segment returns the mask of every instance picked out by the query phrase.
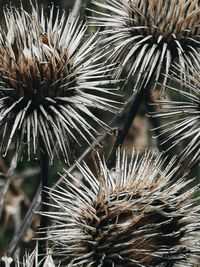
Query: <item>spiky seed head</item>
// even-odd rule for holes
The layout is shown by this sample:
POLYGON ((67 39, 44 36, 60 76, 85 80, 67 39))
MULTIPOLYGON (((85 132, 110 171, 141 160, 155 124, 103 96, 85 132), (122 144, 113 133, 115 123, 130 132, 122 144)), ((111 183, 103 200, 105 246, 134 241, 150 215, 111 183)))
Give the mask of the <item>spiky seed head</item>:
POLYGON ((98 38, 96 33, 84 39, 84 35, 87 29, 85 24, 71 14, 67 16, 64 11, 61 15, 59 10, 55 11, 52 5, 49 16, 45 15, 42 7, 41 12, 32 5, 32 14, 28 14, 24 9, 9 8, 4 10, 6 29, 0 28, 0 116, 1 150, 6 154, 12 142, 15 143, 15 150, 18 154, 26 143, 29 156, 37 153, 38 140, 41 139, 51 160, 53 160, 56 150, 61 151, 65 159, 68 159, 68 154, 70 139, 78 143, 82 139, 91 144, 91 140, 96 141, 97 130, 91 124, 91 120, 104 128, 105 124, 92 113, 90 108, 95 108, 114 111, 113 102, 109 96, 112 82, 108 73, 113 66, 103 66, 98 62, 102 55, 99 51, 94 52, 98 38))
MULTIPOLYGON (((14 263, 16 267, 33 267, 35 266, 40 267, 38 266, 45 267, 56 267, 56 266, 50 254, 47 254, 43 259, 39 258, 39 256, 38 245, 36 245, 35 249, 30 253, 27 251, 26 250, 22 260, 21 261, 18 257, 13 260, 11 257, 7 257, 6 255, 1 258, 0 259, 0 263, 5 263, 5 267, 9 267, 14 265, 12 265, 14 261, 14 263)), ((70 265, 68 266, 70 267, 70 265)))
MULTIPOLYGON (((200 47, 200 8, 198 0, 158 0, 108 0, 104 5, 99 1, 92 1, 100 10, 92 10, 95 15, 90 24, 104 27, 103 34, 108 36, 102 40, 102 44, 110 44, 114 47, 110 57, 112 61, 118 61, 120 66, 126 66, 129 70, 128 77, 138 74, 136 81, 135 88, 140 89, 141 85, 146 86, 148 82, 153 76, 157 80, 160 78, 162 73, 168 74, 170 70, 172 62, 176 61, 184 71, 187 68, 185 62, 192 64, 199 64, 198 60, 197 51, 200 47)), ((162 83, 166 83, 166 75, 162 83)))
MULTIPOLYGON (((156 105, 160 106, 160 111, 153 114, 153 118, 154 117, 160 118, 161 122, 161 126, 159 128, 160 134, 164 139, 163 143, 168 144, 169 150, 176 148, 180 151, 180 157, 181 161, 187 161, 190 167, 194 164, 200 162, 200 69, 193 68, 185 74, 187 79, 182 81, 175 71, 168 77, 171 82, 168 86, 166 86, 170 93, 174 93, 174 98, 176 95, 176 100, 165 99, 156 101, 156 105)), ((178 66, 174 67, 178 69, 178 66)))
POLYGON ((48 232, 48 239, 53 250, 53 255, 60 256, 65 263, 72 260, 72 266, 113 266, 117 267, 126 266, 161 266, 161 264, 179 263, 183 266, 191 266, 190 256, 195 256, 200 249, 199 244, 200 215, 198 213, 199 208, 194 206, 195 200, 191 197, 197 188, 182 193, 187 184, 182 177, 176 184, 170 184, 170 180, 176 171, 177 167, 172 168, 175 159, 169 162, 166 168, 162 170, 163 161, 160 154, 154 157, 152 151, 147 151, 141 158, 137 152, 132 153, 132 158, 128 160, 125 153, 120 157, 118 153, 115 167, 112 171, 108 170, 105 162, 100 160, 100 171, 97 178, 86 164, 76 164, 83 177, 82 181, 78 180, 69 173, 63 176, 63 184, 50 192, 50 197, 53 202, 54 211, 47 213, 42 213, 54 221, 48 232))

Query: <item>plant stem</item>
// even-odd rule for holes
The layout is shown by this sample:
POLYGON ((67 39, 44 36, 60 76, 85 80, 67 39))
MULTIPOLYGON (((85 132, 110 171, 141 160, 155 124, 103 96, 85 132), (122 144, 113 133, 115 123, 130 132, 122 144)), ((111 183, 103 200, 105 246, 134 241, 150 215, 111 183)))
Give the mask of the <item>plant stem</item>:
POLYGON ((41 192, 42 185, 40 183, 34 197, 28 210, 18 230, 12 240, 6 253, 9 256, 13 256, 14 253, 21 240, 24 235, 25 232, 27 231, 31 224, 35 215, 35 212, 39 209, 41 192))
POLYGON ((109 169, 113 167, 116 159, 116 152, 117 148, 121 146, 123 143, 128 134, 128 132, 137 114, 142 102, 146 99, 146 97, 148 89, 148 85, 144 86, 146 87, 142 87, 140 91, 135 94, 130 107, 127 115, 125 119, 125 123, 123 128, 119 130, 116 140, 114 144, 111 152, 107 160, 107 165, 109 169))
MULTIPOLYGON (((41 171, 42 191, 41 207, 41 211, 45 213, 48 212, 48 195, 47 188, 49 185, 49 159, 48 154, 45 147, 44 143, 41 139, 40 141, 40 159, 41 171)), ((48 220, 46 216, 41 216, 40 226, 41 230, 41 232, 39 236, 39 254, 45 254, 46 250, 46 239, 48 223, 48 220)))
POLYGON ((148 116, 150 122, 152 126, 154 134, 157 136, 157 145, 159 150, 166 153, 166 155, 170 156, 171 159, 174 156, 169 153, 171 152, 167 152, 169 147, 169 145, 165 142, 164 142, 167 138, 167 136, 161 134, 160 127, 160 122, 159 118, 151 116, 151 114, 156 114, 157 111, 156 108, 155 102, 151 94, 151 92, 148 92, 148 97, 147 110, 149 115, 148 116))
MULTIPOLYGON (((88 156, 91 152, 93 150, 99 145, 97 144, 103 145, 104 142, 106 137, 107 137, 108 133, 106 130, 97 140, 98 140, 98 143, 94 142, 80 155, 76 161, 68 170, 68 172, 72 172, 76 167, 77 162, 79 163, 88 156)), ((127 114, 131 105, 131 104, 135 98, 135 95, 131 95, 133 96, 130 96, 120 113, 116 114, 111 120, 108 125, 112 128, 116 126, 127 114)), ((51 188, 50 190, 52 190, 54 189, 62 182, 63 178, 62 176, 51 188)))

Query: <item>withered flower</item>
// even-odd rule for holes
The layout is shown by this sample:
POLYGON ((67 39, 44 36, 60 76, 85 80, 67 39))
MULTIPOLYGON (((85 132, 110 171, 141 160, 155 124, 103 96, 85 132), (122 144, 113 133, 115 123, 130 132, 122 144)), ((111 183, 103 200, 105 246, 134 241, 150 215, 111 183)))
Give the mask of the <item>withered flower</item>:
POLYGON ((200 250, 199 244, 200 216, 198 207, 194 205, 196 201, 192 197, 197 188, 182 192, 188 182, 184 182, 184 176, 174 184, 170 184, 170 180, 178 167, 172 168, 175 159, 171 160, 166 167, 162 170, 163 161, 160 154, 154 157, 152 151, 147 151, 141 158, 137 152, 132 153, 132 158, 128 160, 125 153, 121 156, 117 154, 116 166, 112 171, 108 170, 105 162, 100 160, 100 171, 97 178, 86 164, 76 164, 82 176, 82 182, 69 173, 63 176, 63 184, 49 192, 55 210, 42 214, 51 218, 54 223, 49 227, 48 236, 55 258, 59 257, 66 264, 72 260, 72 266, 89 266, 93 267, 102 266, 118 267, 127 266, 172 266, 173 263, 182 266, 192 266, 192 262, 200 250))
POLYGON ((161 118, 161 126, 158 127, 160 133, 159 135, 163 136, 163 143, 166 143, 170 150, 175 148, 180 151, 180 157, 181 161, 186 160, 189 165, 191 166, 196 163, 200 162, 200 69, 193 68, 190 72, 185 73, 187 79, 183 81, 179 77, 176 72, 169 76, 171 83, 166 87, 177 100, 165 99, 157 101, 156 105, 159 105, 161 111, 153 113, 153 117, 161 118))
MULTIPOLYGON (((197 60, 197 52, 200 47, 200 8, 198 0, 144 0, 106 0, 108 1, 104 4, 99 1, 92 1, 96 6, 96 10, 92 10, 95 15, 90 24, 100 26, 105 29, 101 32, 107 36, 102 40, 102 44, 109 44, 113 46, 110 58, 113 62, 118 61, 120 66, 128 68, 128 77, 137 75, 135 86, 139 91, 141 85, 146 86, 149 81, 154 77, 156 81, 161 78, 161 73, 168 74, 173 62, 177 62, 184 71, 187 67, 186 62, 192 64, 199 64, 197 60)), ((166 83, 166 75, 162 83, 166 83)))
POLYGON ((37 153, 38 142, 42 142, 51 161, 53 160, 55 154, 61 152, 67 161, 70 144, 70 140, 79 143, 81 139, 89 143, 96 140, 97 133, 95 124, 105 127, 107 126, 91 112, 91 108, 114 111, 113 102, 110 97, 111 91, 109 71, 113 66, 103 66, 98 62, 103 53, 98 51, 94 52, 97 41, 97 32, 84 39, 84 35, 87 29, 86 25, 70 13, 67 17, 64 11, 61 15, 59 9, 55 13, 53 5, 50 10, 50 15, 46 16, 42 8, 40 13, 37 7, 32 6, 32 14, 28 14, 21 6, 20 10, 11 7, 4 10, 6 29, 0 28, 0 121, 1 149, 6 155, 11 143, 15 144, 16 154, 18 158, 25 144, 28 149, 28 157, 37 153))
MULTIPOLYGON (((19 267, 33 267, 35 266, 40 267, 38 266, 45 267, 56 267, 52 258, 50 254, 45 255, 42 259, 39 259, 39 256, 38 245, 36 245, 35 249, 30 253, 27 251, 26 250, 23 257, 21 261, 18 257, 13 260, 11 257, 7 257, 6 255, 1 258, 0 259, 0 263, 5 264, 5 267, 10 267, 14 265, 14 266, 19 267)), ((70 267, 70 265, 68 266, 70 267)))

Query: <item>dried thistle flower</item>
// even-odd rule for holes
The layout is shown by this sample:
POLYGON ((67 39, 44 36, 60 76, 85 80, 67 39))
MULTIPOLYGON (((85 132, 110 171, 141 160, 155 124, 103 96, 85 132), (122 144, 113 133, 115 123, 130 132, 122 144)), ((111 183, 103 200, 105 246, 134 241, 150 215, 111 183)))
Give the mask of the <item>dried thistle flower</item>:
POLYGON ((169 91, 177 95, 177 100, 167 100, 167 99, 156 101, 156 104, 160 106, 160 112, 153 113, 153 117, 157 117, 162 119, 162 125, 158 128, 160 132, 160 135, 164 137, 163 143, 168 144, 169 150, 173 148, 180 148, 180 157, 181 161, 187 160, 190 166, 200 161, 200 69, 196 69, 192 68, 190 72, 185 73, 187 79, 183 81, 179 77, 175 71, 169 78, 171 79, 171 85, 166 86, 169 91))
POLYGON ((11 257, 3 256, 4 257, 0 258, 0 262, 4 262, 5 263, 5 267, 8 267, 13 266, 13 262, 15 267, 36 267, 34 266, 40 267, 56 267, 56 266, 51 256, 52 255, 46 255, 43 259, 39 259, 38 246, 36 245, 35 249, 30 253, 26 251, 22 260, 21 262, 18 257, 14 261, 11 257))
POLYGON ((96 33, 83 40, 87 28, 85 24, 71 14, 67 15, 57 10, 55 21, 53 23, 54 7, 51 7, 49 17, 44 14, 43 8, 40 12, 32 5, 32 15, 27 14, 23 7, 19 10, 15 8, 5 9, 4 13, 6 24, 6 30, 0 29, 0 132, 2 137, 1 148, 5 156, 11 143, 15 143, 15 150, 18 155, 26 143, 28 148, 28 156, 37 153, 38 141, 41 139, 50 158, 52 161, 56 152, 61 151, 65 159, 68 159, 68 154, 70 139, 78 143, 81 138, 89 143, 96 140, 97 130, 91 125, 90 120, 99 125, 105 127, 104 123, 91 112, 90 108, 114 111, 113 102, 107 95, 111 94, 109 71, 114 66, 103 66, 99 62, 103 51, 93 53, 97 42, 96 33), (58 151, 55 145, 57 141, 59 149, 58 151))
MULTIPOLYGON (((119 61, 119 65, 123 67, 127 66, 129 70, 128 77, 138 73, 135 87, 139 89, 141 85, 146 86, 153 75, 156 81, 161 77, 161 73, 168 74, 170 70, 172 62, 176 61, 184 71, 187 67, 184 62, 192 64, 199 64, 197 60, 197 51, 200 47, 200 8, 198 0, 179 0, 175 1, 167 0, 107 0, 107 3, 103 4, 98 1, 92 1, 96 6, 100 8, 100 11, 92 10, 96 15, 90 24, 106 28, 102 33, 109 36, 103 39, 103 44, 112 44, 114 47, 110 57, 114 61, 119 61)), ((166 75, 162 83, 166 83, 166 75)))
POLYGON ((73 261, 72 266, 113 266, 117 267, 126 266, 172 266, 167 264, 178 263, 182 266, 192 266, 189 256, 195 256, 200 250, 199 243, 200 229, 198 207, 194 206, 195 201, 192 197, 197 188, 190 189, 183 194, 183 190, 188 183, 184 181, 184 177, 172 185, 169 181, 178 167, 172 169, 175 159, 171 161, 165 169, 161 170, 163 162, 160 154, 154 158, 153 153, 148 150, 141 159, 138 152, 133 152, 131 160, 128 160, 124 152, 122 158, 118 153, 115 169, 109 172, 105 163, 100 160, 100 169, 99 178, 95 176, 85 163, 77 166, 83 177, 82 181, 79 181, 69 173, 63 177, 63 185, 49 192, 55 212, 43 213, 55 222, 49 229, 48 238, 52 247, 54 256, 60 256, 65 263, 73 261))

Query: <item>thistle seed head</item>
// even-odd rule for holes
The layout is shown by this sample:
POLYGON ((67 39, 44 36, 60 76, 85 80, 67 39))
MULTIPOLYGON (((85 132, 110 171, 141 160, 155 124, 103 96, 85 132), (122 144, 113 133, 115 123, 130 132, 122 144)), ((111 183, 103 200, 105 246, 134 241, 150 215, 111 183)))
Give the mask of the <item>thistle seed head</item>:
POLYGON ((192 197, 197 187, 183 193, 183 190, 188 183, 182 177, 175 185, 169 182, 178 167, 172 168, 175 159, 169 162, 166 168, 162 170, 163 161, 160 154, 154 158, 152 151, 148 151, 141 158, 137 152, 133 152, 131 160, 127 159, 125 152, 121 157, 118 153, 115 169, 111 171, 107 169, 105 162, 100 160, 100 167, 99 178, 95 176, 86 164, 76 164, 83 177, 82 181, 79 181, 69 173, 63 177, 63 184, 49 193, 55 210, 48 213, 42 213, 54 221, 48 232, 48 237, 55 257, 60 256, 64 263, 72 262, 72 266, 107 266, 121 267, 126 266, 171 266, 174 262, 182 266, 192 266, 191 255, 195 258, 200 249, 199 244, 200 216, 198 212, 199 208, 194 205, 195 201, 192 197))
POLYGON ((15 151, 19 154, 26 143, 29 156, 37 153, 38 139, 42 141, 51 160, 53 160, 55 153, 61 152, 67 161, 70 140, 77 142, 81 139, 89 143, 93 140, 96 141, 97 130, 91 124, 91 120, 101 126, 106 127, 106 125, 91 112, 90 108, 96 108, 103 110, 115 111, 112 100, 107 95, 112 93, 110 84, 115 83, 110 81, 109 70, 114 66, 103 66, 99 62, 102 56, 102 52, 94 51, 98 40, 97 33, 83 39, 87 28, 85 24, 71 14, 60 13, 59 9, 55 12, 54 7, 51 7, 49 16, 44 15, 43 7, 40 11, 32 5, 32 14, 28 14, 24 9, 9 8, 4 10, 6 29, 0 28, 0 114, 1 150, 6 154, 12 141, 15 145, 15 151), (55 22, 52 21, 55 14, 55 22))
MULTIPOLYGON (((108 0, 104 5, 98 1, 92 1, 98 7, 106 11, 100 11, 92 10, 96 15, 92 20, 91 24, 104 27, 105 29, 102 33, 108 36, 102 40, 103 44, 112 44, 113 48, 110 57, 112 61, 118 61, 120 66, 124 66, 128 67, 128 77, 137 74, 135 88, 140 89, 141 85, 146 86, 149 80, 153 77, 157 80, 160 78, 162 73, 168 74, 170 70, 172 62, 176 61, 184 71, 187 67, 185 63, 195 64, 199 65, 197 53, 200 47, 200 8, 198 0, 136 0, 108 0)), ((166 83, 166 75, 162 83, 166 83)))
POLYGON ((171 92, 175 94, 178 100, 162 100, 156 101, 156 106, 157 104, 161 108, 159 112, 154 113, 153 116, 161 119, 162 125, 158 128, 160 129, 160 133, 165 139, 163 143, 168 144, 169 150, 176 148, 180 151, 181 157, 180 156, 181 161, 187 161, 190 167, 194 164, 200 162, 200 69, 193 68, 190 72, 184 73, 187 79, 182 81, 175 71, 169 77, 172 83, 165 87, 171 92))
MULTIPOLYGON (((47 255, 42 259, 37 256, 39 256, 38 249, 38 245, 36 245, 35 249, 30 254, 27 250, 25 253, 23 257, 22 261, 17 257, 14 261, 11 257, 3 256, 4 257, 0 258, 0 262, 2 265, 4 261, 5 267, 12 267, 14 262, 14 266, 19 267, 35 267, 33 266, 42 267, 56 267, 56 266, 51 256, 49 255, 47 255)), ((70 265, 68 266, 70 267, 70 265)))

